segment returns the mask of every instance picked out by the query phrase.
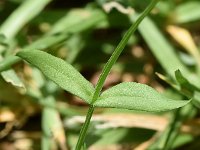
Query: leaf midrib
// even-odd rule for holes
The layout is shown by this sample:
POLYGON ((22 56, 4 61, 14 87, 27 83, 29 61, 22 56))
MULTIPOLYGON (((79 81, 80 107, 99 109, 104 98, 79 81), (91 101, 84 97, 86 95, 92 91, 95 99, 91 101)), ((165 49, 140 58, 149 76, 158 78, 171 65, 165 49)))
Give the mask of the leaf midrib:
MULTIPOLYGON (((70 77, 69 73, 68 73, 64 71, 57 70, 54 65, 50 64, 46 64, 46 62, 45 65, 47 65, 48 68, 48 66, 52 68, 50 69, 54 69, 57 73, 58 72, 64 76, 65 79, 66 77, 69 81, 69 82, 73 84, 74 82, 79 88, 80 86, 80 88, 85 90, 89 97, 92 95, 92 92, 90 91, 86 88, 84 88, 84 87, 81 82, 82 81, 76 80, 77 79, 73 76, 71 76, 74 81, 75 82, 70 81, 70 77)), ((91 86, 90 88, 92 88, 91 86)))

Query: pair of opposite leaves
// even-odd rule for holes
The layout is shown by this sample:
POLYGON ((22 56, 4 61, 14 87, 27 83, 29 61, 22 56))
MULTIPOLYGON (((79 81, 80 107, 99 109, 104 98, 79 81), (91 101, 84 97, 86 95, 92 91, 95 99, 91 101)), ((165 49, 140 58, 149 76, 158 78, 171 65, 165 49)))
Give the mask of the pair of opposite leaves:
POLYGON ((107 90, 102 93, 96 101, 92 103, 91 100, 95 90, 92 84, 81 75, 74 67, 63 60, 47 53, 42 51, 36 50, 30 51, 32 50, 23 50, 19 52, 16 55, 27 61, 41 70, 43 74, 53 81, 65 90, 79 97, 89 104, 91 104, 97 107, 110 107, 126 109, 146 111, 154 112, 172 110, 183 106, 187 104, 190 100, 173 100, 166 97, 162 95, 149 86, 143 84, 132 82, 124 82, 115 86, 114 86, 107 90))

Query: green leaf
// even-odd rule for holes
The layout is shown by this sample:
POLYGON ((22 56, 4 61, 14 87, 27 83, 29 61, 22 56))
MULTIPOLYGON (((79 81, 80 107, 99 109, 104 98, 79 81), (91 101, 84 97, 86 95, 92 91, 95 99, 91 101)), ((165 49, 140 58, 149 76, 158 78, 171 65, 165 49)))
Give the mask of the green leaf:
POLYGON ((26 0, 14 11, 12 13, 3 23, 0 27, 0 33, 4 34, 5 35, 7 39, 11 39, 15 37, 15 36, 23 27, 26 24, 33 18, 38 15, 47 4, 50 3, 51 0, 31 0, 26 0))
POLYGON ((171 80, 173 79, 168 78, 170 77, 164 76, 164 75, 157 72, 155 73, 158 77, 159 78, 165 82, 178 91, 180 90, 179 86, 175 83, 173 83, 175 82, 171 80))
POLYGON ((189 119, 195 116, 197 111, 196 110, 193 106, 189 104, 187 106, 177 110, 177 111, 174 112, 170 122, 163 132, 160 135, 156 140, 148 149, 149 150, 164 150, 162 149, 168 150, 175 149, 175 144, 173 144, 177 141, 175 141, 180 134, 180 129, 183 123, 184 122, 189 119))
MULTIPOLYGON (((116 62, 119 57, 124 49, 130 38, 132 34, 136 31, 140 24, 144 19, 151 11, 159 1, 160 0, 152 0, 150 4, 148 6, 136 20, 127 31, 119 43, 109 59, 105 65, 99 78, 96 86, 93 98, 92 103, 96 101, 99 96, 102 89, 105 81, 107 77, 110 72, 111 69, 116 62)), ((133 14, 135 13, 130 13, 133 14)))
POLYGON ((47 77, 56 83, 61 87, 67 91, 81 98, 87 102, 88 103, 90 103, 90 100, 92 95, 94 91, 94 89, 91 83, 84 78, 75 68, 63 60, 47 53, 42 51, 36 50, 30 51, 32 50, 25 50, 18 52, 17 55, 35 66, 41 70, 47 77))
MULTIPOLYGON (((66 144, 65 134, 62 123, 59 113, 56 108, 45 106, 42 112, 42 128, 43 132, 42 145, 43 149, 52 149, 52 145, 57 143, 58 145, 64 149, 66 149, 65 142, 66 144)), ((41 99, 50 105, 54 106, 56 105, 56 101, 54 97, 50 96, 43 99, 41 99)))
POLYGON ((0 34, 0 45, 7 46, 7 43, 6 38, 4 34, 0 34))
POLYGON ((198 21, 200 18, 200 2, 198 1, 189 1, 180 5, 176 8, 175 13, 176 15, 174 20, 178 23, 186 23, 194 21, 198 21))
POLYGON ((158 29, 156 25, 151 19, 147 17, 144 20, 139 27, 139 31, 148 45, 151 51, 160 63, 160 64, 171 77, 174 77, 174 71, 178 69, 189 74, 189 72, 188 70, 183 64, 178 57, 175 51, 174 47, 172 47, 168 40, 164 37, 160 30, 158 29), (162 53, 161 51, 162 48, 162 53), (169 60, 170 57, 170 62, 169 60))
MULTIPOLYGON (((138 29, 139 29, 139 31, 148 45, 151 51, 157 59, 158 60, 160 64, 171 77, 174 78, 174 71, 178 70, 177 69, 181 70, 194 85, 198 87, 200 86, 200 82, 199 78, 192 73, 180 60, 174 48, 160 31, 153 21, 150 18, 146 17, 140 25, 138 29), (161 51, 162 48, 162 53, 161 51), (170 62, 169 60, 170 57, 170 62)), ((134 16, 132 19, 134 20, 134 16)))
POLYGON ((22 89, 24 92, 26 90, 25 86, 21 80, 17 75, 14 70, 9 70, 1 72, 1 76, 3 77, 6 82, 10 83, 14 86, 19 88, 23 88, 22 89))
POLYGON ((199 91, 195 91, 193 95, 193 103, 199 110, 200 108, 200 92, 199 91))
POLYGON ((188 90, 192 92, 196 91, 194 90, 200 91, 199 88, 189 82, 188 79, 185 78, 182 74, 180 70, 176 70, 175 72, 175 76, 178 83, 180 84, 181 88, 187 89, 188 90))
POLYGON ((138 83, 132 82, 126 82, 119 84, 103 92, 99 99, 94 103, 94 106, 103 107, 112 107, 125 109, 129 109, 143 111, 155 112, 172 110, 183 106, 190 102, 189 100, 175 100, 165 97, 152 88, 146 85, 138 83))
POLYGON ((85 8, 83 9, 73 9, 70 11, 58 21, 55 23, 48 35, 51 34, 65 33, 80 33, 80 32, 89 28, 91 29, 92 28, 96 26, 100 23, 101 23, 107 19, 106 16, 106 14, 100 9, 94 9, 90 10, 90 9, 85 8), (83 15, 84 14, 86 15, 83 15))
POLYGON ((192 101, 194 105, 198 108, 200 108, 200 89, 188 81, 187 78, 185 78, 182 74, 180 70, 176 70, 175 73, 176 79, 177 81, 180 85, 180 89, 179 91, 186 96, 193 99, 193 101, 192 101))

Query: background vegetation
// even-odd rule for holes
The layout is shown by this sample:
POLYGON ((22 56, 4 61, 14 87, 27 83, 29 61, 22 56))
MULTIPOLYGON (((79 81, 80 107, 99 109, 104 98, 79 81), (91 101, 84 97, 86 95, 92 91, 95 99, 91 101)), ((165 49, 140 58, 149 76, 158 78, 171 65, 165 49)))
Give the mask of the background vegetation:
MULTIPOLYGON (((127 30, 135 21, 137 17, 149 4, 151 0, 97 0, 93 1, 37 0, 0 0, 0 69, 1 73, 0 82, 0 149, 4 150, 13 149, 21 150, 38 149, 59 149, 64 150, 74 148, 89 105, 78 98, 65 91, 48 79, 36 68, 28 64, 15 55, 20 49, 39 49, 61 58, 75 67, 88 80, 95 85, 101 72, 102 68, 127 30)), ((88 149, 128 150, 132 149, 141 150, 145 149, 158 150, 170 149, 183 150, 198 150, 200 146, 199 142, 200 138, 199 116, 200 100, 200 54, 199 50, 200 42, 199 22, 200 18, 200 0, 161 0, 151 13, 141 24, 135 34, 131 36, 125 49, 106 80, 103 90, 122 82, 133 81, 149 85, 166 96, 173 99, 192 99, 192 102, 184 107, 171 111, 159 113, 150 113, 138 111, 106 108, 96 108, 87 136, 86 143, 88 149)))

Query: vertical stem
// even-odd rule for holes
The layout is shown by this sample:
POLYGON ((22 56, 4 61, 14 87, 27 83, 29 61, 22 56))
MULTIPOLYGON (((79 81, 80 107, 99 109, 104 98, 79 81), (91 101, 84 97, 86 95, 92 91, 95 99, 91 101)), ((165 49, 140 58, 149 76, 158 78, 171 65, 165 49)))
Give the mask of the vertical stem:
POLYGON ((81 129, 79 137, 75 150, 80 150, 83 145, 86 135, 87 130, 92 116, 94 110, 94 106, 92 105, 90 105, 86 118, 85 122, 81 129))
POLYGON ((169 126, 169 130, 167 134, 167 135, 163 144, 163 150, 167 150, 171 149, 168 147, 172 145, 169 145, 170 141, 169 143, 170 139, 171 139, 175 140, 174 139, 177 135, 178 134, 178 130, 176 129, 179 129, 181 125, 181 122, 179 116, 180 118, 180 109, 179 109, 175 111, 173 115, 174 115, 173 118, 172 122, 169 124, 170 128, 169 126))
POLYGON ((126 45, 130 37, 136 30, 139 25, 142 21, 150 12, 155 6, 159 1, 160 0, 152 0, 150 4, 148 6, 139 17, 136 21, 128 30, 122 39, 119 43, 112 55, 104 67, 100 76, 98 80, 98 82, 96 86, 95 91, 92 98, 91 104, 88 111, 85 122, 80 132, 80 134, 77 145, 75 150, 80 150, 83 145, 88 127, 93 113, 94 109, 93 103, 97 100, 99 96, 105 81, 112 67, 115 63, 126 45))
POLYGON ((125 34, 124 36, 117 46, 115 50, 108 61, 104 67, 98 81, 95 91, 92 101, 93 104, 96 101, 99 96, 105 81, 108 75, 109 74, 112 67, 115 63, 122 52, 128 41, 131 36, 137 29, 137 28, 142 21, 151 11, 159 1, 160 0, 152 0, 151 2, 139 17, 136 21, 128 30, 125 34))

